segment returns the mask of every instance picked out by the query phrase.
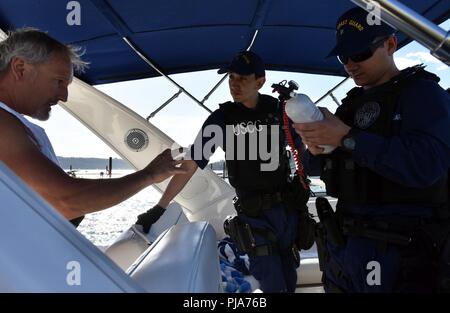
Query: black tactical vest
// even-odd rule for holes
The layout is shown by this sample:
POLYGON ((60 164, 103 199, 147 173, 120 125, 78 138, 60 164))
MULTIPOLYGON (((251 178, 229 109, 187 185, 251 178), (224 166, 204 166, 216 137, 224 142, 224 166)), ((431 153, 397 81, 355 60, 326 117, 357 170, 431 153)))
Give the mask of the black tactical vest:
MULTIPOLYGON (((277 99, 266 95, 259 95, 259 100, 256 109, 249 109, 239 103, 227 102, 220 105, 220 109, 224 112, 225 122, 228 128, 226 137, 232 136, 234 144, 234 151, 226 151, 226 162, 228 170, 229 182, 235 188, 238 195, 244 194, 248 192, 260 192, 269 193, 281 190, 285 184, 290 171, 287 155, 285 148, 285 141, 282 126, 282 121, 277 99), (262 160, 260 152, 260 148, 264 151, 275 151, 268 154, 278 156, 278 161, 270 160, 262 160), (277 138, 274 137, 277 146, 271 147, 271 140, 272 134, 271 125, 277 126, 278 134, 277 138), (262 166, 268 166, 272 162, 274 170, 266 171, 261 170, 262 166), (245 146, 237 144, 241 140, 245 142, 245 146), (243 149, 245 149, 245 159, 243 156, 243 149)), ((226 143, 224 150, 229 150, 226 143)))
MULTIPOLYGON (((351 158, 351 154, 338 148, 329 155, 324 155, 322 178, 326 185, 327 193, 331 196, 336 197, 343 201, 356 204, 360 203, 369 204, 411 204, 429 206, 439 206, 446 203, 448 190, 446 175, 429 188, 410 188, 397 183, 355 163, 351 158)), ((431 73, 427 72, 421 67, 416 66, 405 70, 400 74, 381 86, 367 90, 357 87, 350 91, 335 114, 348 126, 368 132, 383 136, 393 136, 399 134, 399 122, 392 123, 396 117, 400 92, 408 83, 415 79, 428 79, 439 81, 438 77, 431 73)))

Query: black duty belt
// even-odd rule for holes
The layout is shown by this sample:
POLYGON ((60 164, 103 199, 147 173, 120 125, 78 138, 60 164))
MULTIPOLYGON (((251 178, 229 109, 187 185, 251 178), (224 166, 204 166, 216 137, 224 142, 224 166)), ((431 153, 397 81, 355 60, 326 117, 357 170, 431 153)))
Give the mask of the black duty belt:
POLYGON ((371 239, 378 240, 400 245, 408 245, 412 240, 412 235, 417 228, 427 222, 425 219, 416 217, 398 217, 394 218, 380 217, 344 217, 342 225, 343 233, 345 235, 365 237, 371 239))
POLYGON ((275 192, 273 193, 247 194, 240 196, 233 198, 233 203, 238 213, 244 213, 250 216, 259 216, 263 210, 267 210, 271 208, 275 205, 281 203, 283 200, 281 192, 275 192))

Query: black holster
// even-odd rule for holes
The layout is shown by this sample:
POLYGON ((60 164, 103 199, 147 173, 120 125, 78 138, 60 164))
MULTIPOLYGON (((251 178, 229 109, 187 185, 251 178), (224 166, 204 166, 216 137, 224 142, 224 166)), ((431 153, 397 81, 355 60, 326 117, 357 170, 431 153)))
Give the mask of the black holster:
POLYGON ((310 196, 310 189, 304 189, 299 180, 298 176, 296 174, 293 179, 289 182, 283 191, 282 195, 283 199, 283 202, 290 211, 296 211, 298 214, 298 224, 295 242, 298 249, 303 250, 307 250, 311 248, 315 241, 315 234, 316 222, 308 210, 307 204, 310 196))
POLYGON ((238 216, 234 216, 227 219, 224 223, 224 230, 226 234, 230 237, 235 244, 239 252, 243 254, 247 254, 253 250, 256 246, 255 240, 252 233, 250 225, 241 221, 241 220, 238 216))
POLYGON ((315 236, 315 240, 316 242, 319 261, 319 265, 320 271, 324 272, 326 263, 327 263, 328 255, 326 244, 326 240, 324 231, 322 223, 318 223, 316 229, 315 236))
POLYGON ((242 221, 238 216, 226 218, 224 225, 224 231, 231 239, 235 244, 239 252, 243 254, 247 254, 250 256, 265 256, 275 254, 281 254, 277 246, 277 239, 274 233, 269 230, 256 228, 252 228, 249 224, 242 221), (255 233, 269 240, 267 244, 257 245, 253 234, 255 233))
POLYGON ((298 223, 297 232, 295 240, 296 245, 299 250, 309 250, 313 245, 315 241, 315 236, 317 224, 312 215, 308 212, 306 207, 305 211, 299 212, 298 217, 298 223))
POLYGON ((326 198, 320 197, 316 197, 316 208, 319 219, 323 227, 326 238, 326 240, 332 243, 336 247, 340 248, 344 246, 346 242, 345 238, 342 232, 336 215, 331 206, 326 198))
POLYGON ((291 253, 292 252, 295 265, 295 266, 297 269, 300 265, 300 256, 299 252, 298 247, 294 244, 291 249, 291 253))

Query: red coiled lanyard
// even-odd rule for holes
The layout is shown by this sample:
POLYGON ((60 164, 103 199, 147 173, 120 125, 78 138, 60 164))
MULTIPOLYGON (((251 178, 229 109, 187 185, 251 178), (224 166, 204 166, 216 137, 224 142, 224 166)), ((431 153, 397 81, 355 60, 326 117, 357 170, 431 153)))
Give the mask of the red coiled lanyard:
POLYGON ((297 149, 296 149, 294 141, 290 130, 289 123, 289 118, 286 113, 285 109, 286 101, 282 101, 281 103, 283 110, 283 127, 286 137, 286 139, 293 156, 296 168, 296 172, 298 173, 300 182, 305 190, 309 190, 309 186, 306 184, 305 180, 305 176, 304 169, 302 163, 300 159, 300 155, 297 149))

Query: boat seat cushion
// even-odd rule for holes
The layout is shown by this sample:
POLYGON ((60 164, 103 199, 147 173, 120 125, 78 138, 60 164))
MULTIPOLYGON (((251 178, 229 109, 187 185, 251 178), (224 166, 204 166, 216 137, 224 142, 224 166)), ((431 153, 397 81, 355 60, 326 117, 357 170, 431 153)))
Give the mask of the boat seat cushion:
POLYGON ((105 254, 109 256, 115 263, 125 271, 131 266, 160 235, 172 226, 176 224, 189 223, 180 205, 173 201, 166 209, 165 213, 152 225, 148 234, 143 233, 141 225, 133 224, 128 230, 124 232, 106 249, 105 254))
POLYGON ((184 293, 199 292, 204 293, 221 291, 221 278, 218 257, 216 237, 215 231, 211 225, 203 221, 184 224, 178 224, 173 226, 159 236, 155 241, 126 272, 148 292, 177 292, 184 293))

